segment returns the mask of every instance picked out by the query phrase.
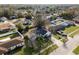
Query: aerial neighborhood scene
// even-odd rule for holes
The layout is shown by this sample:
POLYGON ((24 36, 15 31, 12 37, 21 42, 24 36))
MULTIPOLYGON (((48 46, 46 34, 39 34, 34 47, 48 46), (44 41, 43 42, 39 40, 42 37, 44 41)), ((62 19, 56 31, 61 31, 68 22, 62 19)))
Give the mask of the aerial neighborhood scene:
POLYGON ((43 5, 44 4, 34 4, 36 5, 28 4, 0 4, 0 55, 79 55, 79 5, 73 4, 49 4, 51 5, 47 4, 43 5))

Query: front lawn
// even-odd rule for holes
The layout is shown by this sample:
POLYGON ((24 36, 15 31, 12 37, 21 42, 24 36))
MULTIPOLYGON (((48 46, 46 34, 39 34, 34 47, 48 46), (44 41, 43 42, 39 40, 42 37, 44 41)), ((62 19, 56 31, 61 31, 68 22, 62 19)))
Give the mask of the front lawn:
POLYGON ((78 46, 73 50, 73 54, 74 52, 77 56, 79 53, 79 46, 78 46))
POLYGON ((64 29, 66 30, 62 31, 67 34, 68 34, 76 30, 77 29, 79 29, 79 26, 71 26, 64 29))
POLYGON ((59 34, 54 34, 56 35, 52 35, 57 39, 60 40, 61 38, 59 34))
POLYGON ((66 38, 61 35, 57 34, 53 35, 54 37, 62 42, 63 42, 63 43, 68 41, 66 38))
POLYGON ((70 35, 68 36, 72 37, 78 34, 79 34, 79 30, 78 30, 74 32, 70 35))
POLYGON ((53 45, 41 53, 39 54, 43 55, 47 55, 57 49, 59 47, 57 45, 53 45))

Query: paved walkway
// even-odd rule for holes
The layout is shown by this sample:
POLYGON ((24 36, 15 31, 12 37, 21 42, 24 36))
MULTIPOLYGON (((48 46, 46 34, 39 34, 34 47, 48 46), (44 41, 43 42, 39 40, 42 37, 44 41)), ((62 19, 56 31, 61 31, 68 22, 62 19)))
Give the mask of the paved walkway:
POLYGON ((53 43, 59 46, 61 46, 63 43, 59 40, 55 38, 52 36, 51 39, 52 42, 55 42, 53 43))

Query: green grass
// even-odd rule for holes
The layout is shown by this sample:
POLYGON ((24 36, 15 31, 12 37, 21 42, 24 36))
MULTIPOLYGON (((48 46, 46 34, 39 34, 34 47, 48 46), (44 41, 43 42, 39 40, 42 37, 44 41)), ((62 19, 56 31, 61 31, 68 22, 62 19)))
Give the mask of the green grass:
POLYGON ((45 48, 52 44, 53 44, 50 40, 46 42, 47 41, 41 40, 40 41, 41 44, 38 44, 37 42, 37 46, 41 45, 41 46, 40 50, 38 49, 35 50, 34 48, 29 48, 31 47, 27 48, 21 48, 23 49, 19 51, 15 54, 20 55, 26 55, 26 54, 29 55, 33 55, 37 53, 39 53, 39 51, 40 51, 45 48), (25 52, 26 52, 27 53, 25 53, 25 52))
POLYGON ((55 38, 59 40, 60 39, 60 35, 58 34, 52 36, 56 37, 55 38))
POLYGON ((41 53, 41 55, 47 55, 57 49, 59 47, 57 45, 53 45, 41 53))
POLYGON ((66 30, 62 31, 67 34, 68 34, 76 30, 77 29, 79 29, 79 26, 71 26, 64 29, 66 30))
POLYGON ((63 43, 68 41, 66 38, 58 34, 52 36, 54 36, 54 37, 62 42, 63 42, 63 43), (62 40, 60 40, 60 39, 61 39, 62 40))
POLYGON ((77 31, 73 33, 70 35, 68 36, 72 37, 78 34, 79 34, 79 30, 77 30, 77 31))
MULTIPOLYGON (((29 49, 25 48, 21 48, 23 49, 14 54, 17 55, 34 55, 40 52, 39 51, 39 50, 35 50, 32 48, 27 48, 29 49), (25 49, 25 50, 24 51, 24 49, 25 49), (25 54, 25 52, 26 52, 26 53, 25 54)), ((40 51, 45 48, 49 46, 43 46, 42 49, 40 49, 40 51)))
POLYGON ((78 46, 73 50, 73 54, 74 52, 77 56, 79 53, 79 46, 78 46))
POLYGON ((14 55, 25 55, 22 53, 24 52, 20 50, 20 51, 14 53, 14 55))
POLYGON ((63 38, 61 41, 64 43, 68 41, 67 39, 63 38))

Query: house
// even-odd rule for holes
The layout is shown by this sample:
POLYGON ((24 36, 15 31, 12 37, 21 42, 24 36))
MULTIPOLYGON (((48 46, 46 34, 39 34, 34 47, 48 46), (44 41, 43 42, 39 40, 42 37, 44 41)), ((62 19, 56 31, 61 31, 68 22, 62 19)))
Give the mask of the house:
POLYGON ((24 19, 24 20, 23 24, 26 25, 31 25, 32 22, 31 19, 24 19))
POLYGON ((78 16, 74 18, 73 21, 78 24, 79 24, 79 16, 78 16))
POLYGON ((17 16, 15 15, 11 16, 10 15, 10 19, 17 19, 17 16))
POLYGON ((8 30, 14 29, 12 25, 10 23, 6 22, 4 23, 0 23, 0 30, 1 32, 4 31, 2 32, 10 31, 8 30))
POLYGON ((13 39, 0 44, 0 54, 3 55, 1 54, 6 54, 11 51, 15 49, 16 48, 23 46, 24 44, 23 39, 22 41, 20 37, 17 37, 13 39))
POLYGON ((51 21, 51 26, 55 32, 56 31, 66 28, 65 27, 74 25, 74 22, 65 20, 63 19, 57 19, 53 21, 51 21))
POLYGON ((7 18, 3 17, 1 17, 0 20, 1 21, 3 22, 0 22, 0 32, 5 32, 9 31, 13 29, 15 29, 15 25, 14 24, 7 21, 7 18))
POLYGON ((30 31, 27 33, 27 35, 29 38, 30 42, 29 42, 30 47, 33 46, 35 47, 35 50, 37 48, 37 45, 36 45, 36 38, 40 36, 46 39, 45 40, 47 40, 50 39, 51 36, 51 32, 46 30, 46 29, 43 28, 33 28, 33 29, 30 29, 30 31), (31 43, 30 43, 31 42, 31 43))
POLYGON ((1 17, 0 20, 0 22, 4 22, 8 20, 6 17, 1 17))
POLYGON ((43 37, 50 37, 51 36, 51 32, 46 29, 47 28, 41 27, 36 29, 36 33, 37 35, 41 35, 43 37))
POLYGON ((45 19, 49 19, 54 15, 49 15, 45 17, 47 18, 45 19))

